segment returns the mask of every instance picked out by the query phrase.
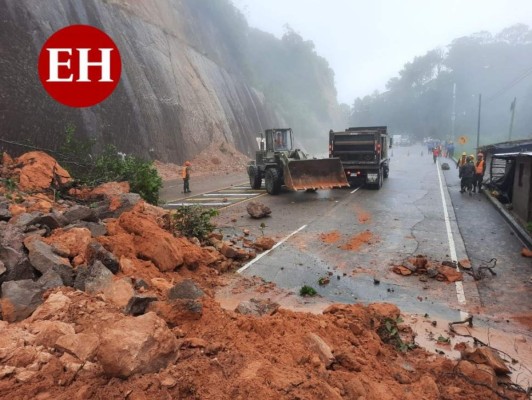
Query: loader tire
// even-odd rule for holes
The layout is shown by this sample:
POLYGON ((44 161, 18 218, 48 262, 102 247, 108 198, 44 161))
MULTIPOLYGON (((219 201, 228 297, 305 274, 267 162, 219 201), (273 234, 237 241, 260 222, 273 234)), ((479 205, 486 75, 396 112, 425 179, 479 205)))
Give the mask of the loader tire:
POLYGON ((250 166, 249 169, 248 173, 250 181, 250 187, 253 189, 260 189, 262 184, 262 178, 260 172, 256 166, 250 166))
POLYGON ((266 171, 265 176, 265 184, 267 193, 271 195, 278 195, 281 189, 281 179, 280 179, 278 170, 274 168, 270 168, 266 171))

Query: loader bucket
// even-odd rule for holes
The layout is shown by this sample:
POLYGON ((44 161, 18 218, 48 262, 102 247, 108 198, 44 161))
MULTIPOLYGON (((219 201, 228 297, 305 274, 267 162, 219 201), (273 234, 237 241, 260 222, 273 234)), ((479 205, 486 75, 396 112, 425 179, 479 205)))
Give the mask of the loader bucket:
POLYGON ((293 190, 320 189, 328 189, 336 187, 340 187, 349 186, 343 167, 339 158, 328 158, 324 159, 290 160, 284 168, 284 182, 288 189, 293 190))

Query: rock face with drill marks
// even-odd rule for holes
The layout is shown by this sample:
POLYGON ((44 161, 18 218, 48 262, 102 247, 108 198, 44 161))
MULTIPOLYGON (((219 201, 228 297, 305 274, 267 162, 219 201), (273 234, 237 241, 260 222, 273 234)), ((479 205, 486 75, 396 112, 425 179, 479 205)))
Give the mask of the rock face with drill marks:
POLYGON ((22 137, 43 148, 55 146, 43 132, 65 132, 65 120, 76 126, 76 135, 83 132, 103 145, 113 143, 122 151, 167 162, 181 163, 185 156, 195 155, 214 141, 230 143, 243 152, 250 153, 256 149, 255 132, 261 131, 261 126, 281 126, 286 124, 268 104, 263 94, 246 84, 241 66, 231 54, 230 47, 234 45, 220 34, 215 18, 206 22, 200 1, 159 1, 148 7, 138 2, 90 0, 65 4, 62 0, 50 0, 45 7, 34 2, 1 2, 0 7, 4 37, 11 38, 3 43, 3 51, 11 57, 4 57, 0 85, 8 102, 19 106, 3 110, 7 113, 2 129, 2 137, 17 142, 22 137), (78 109, 61 107, 42 90, 37 74, 20 74, 20 65, 35 66, 42 45, 55 30, 73 24, 86 24, 98 27, 110 36, 120 50, 122 65, 121 82, 111 96, 95 108, 78 109), (104 135, 101 126, 107 127, 104 135))

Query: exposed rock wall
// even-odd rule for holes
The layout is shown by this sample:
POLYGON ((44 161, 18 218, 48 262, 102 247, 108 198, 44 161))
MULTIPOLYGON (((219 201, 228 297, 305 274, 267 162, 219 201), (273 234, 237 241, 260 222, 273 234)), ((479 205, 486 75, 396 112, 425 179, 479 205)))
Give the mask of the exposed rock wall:
MULTIPOLYGON (((1 58, 0 81, 0 138, 11 141, 28 142, 41 147, 55 149, 60 145, 66 125, 72 122, 76 127, 76 135, 95 138, 100 145, 112 143, 121 151, 168 162, 181 162, 187 157, 193 157, 213 141, 227 141, 246 154, 251 154, 256 147, 255 134, 268 127, 285 124, 266 102, 263 95, 246 84, 239 66, 232 62, 228 48, 217 28, 203 21, 194 6, 194 0, 127 1, 123 0, 0 0, 0 54, 1 58), (115 92, 101 104, 90 108, 74 109, 57 103, 46 94, 38 79, 37 60, 41 47, 49 36, 61 28, 72 24, 89 24, 101 29, 111 36, 120 50, 123 65, 121 80, 115 92)), ((28 149, 0 142, 0 148, 7 149, 16 155, 28 149)))

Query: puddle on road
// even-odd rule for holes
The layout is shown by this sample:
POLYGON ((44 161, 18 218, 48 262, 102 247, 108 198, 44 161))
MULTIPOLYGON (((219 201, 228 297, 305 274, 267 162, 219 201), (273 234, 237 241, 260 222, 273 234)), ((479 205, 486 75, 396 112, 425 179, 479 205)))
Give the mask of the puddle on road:
MULTIPOLYGON (((532 386, 532 336, 527 336, 520 334, 514 334, 491 327, 482 326, 473 319, 473 328, 465 324, 454 325, 454 330, 459 334, 472 336, 494 348, 507 354, 509 356, 501 355, 512 372, 510 376, 513 382, 525 388, 532 386), (515 359, 518 363, 512 363, 511 359, 515 359)), ((405 315, 404 322, 412 328, 416 334, 416 343, 421 347, 432 353, 437 352, 455 360, 460 359, 460 352, 453 349, 457 343, 468 343, 471 348, 475 348, 473 338, 456 335, 449 330, 449 323, 455 321, 433 317, 429 315, 426 319, 423 315, 405 315), (449 344, 438 343, 438 337, 451 339, 449 344), (434 320, 437 326, 432 325, 434 320)))

